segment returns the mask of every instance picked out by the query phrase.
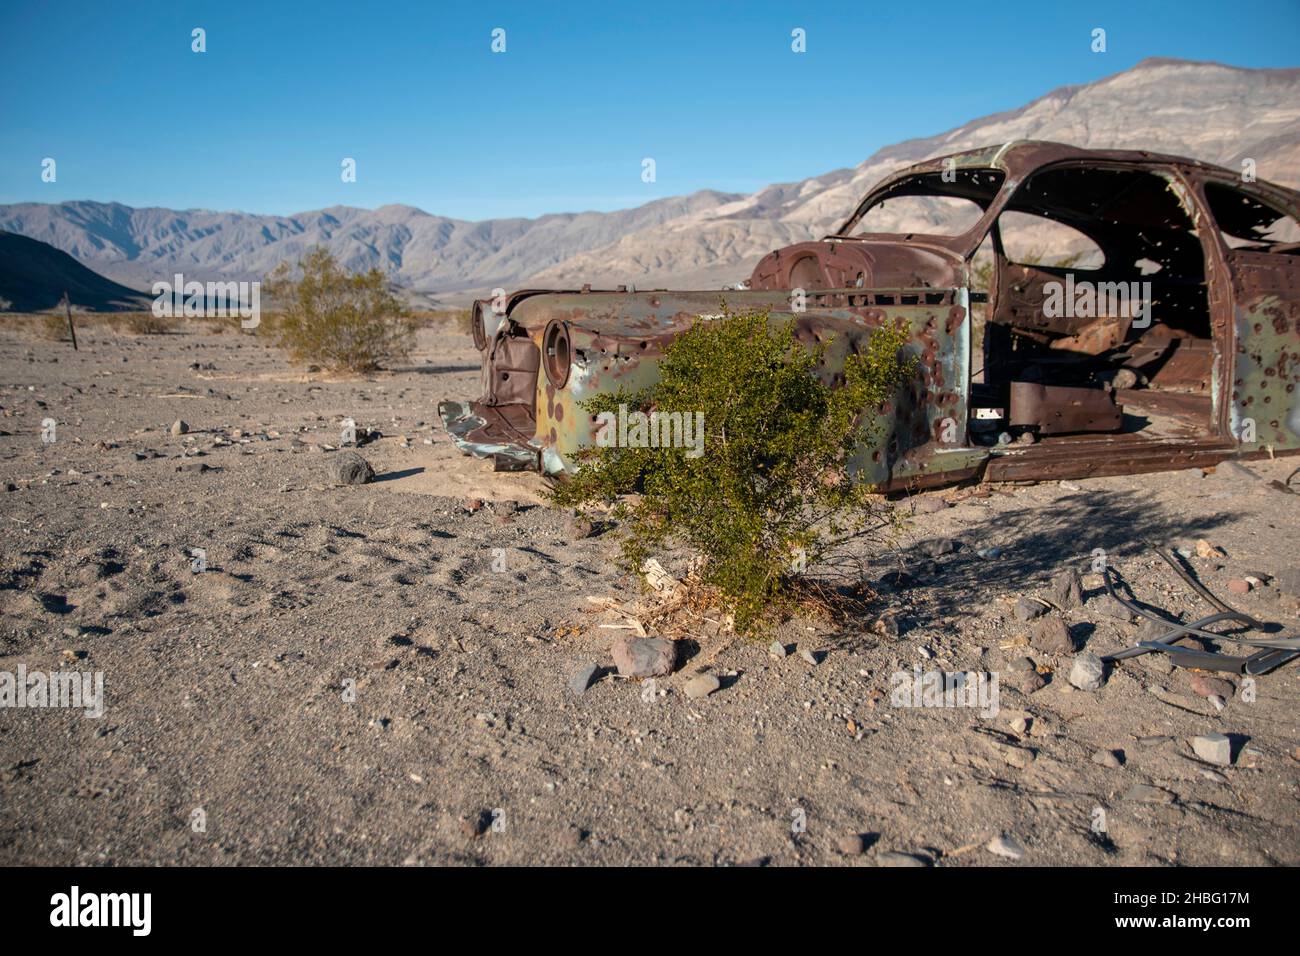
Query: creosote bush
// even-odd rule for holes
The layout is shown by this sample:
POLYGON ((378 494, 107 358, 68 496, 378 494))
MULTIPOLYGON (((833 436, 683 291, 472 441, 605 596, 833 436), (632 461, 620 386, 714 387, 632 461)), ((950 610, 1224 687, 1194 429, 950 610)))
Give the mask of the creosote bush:
POLYGON ((414 325, 402 299, 395 294, 384 274, 375 268, 363 273, 352 273, 340 266, 326 248, 316 248, 307 253, 293 270, 284 262, 266 279, 265 290, 274 303, 275 316, 268 330, 296 362, 318 364, 334 371, 369 372, 386 362, 407 357, 414 343, 414 325))
POLYGON ((673 543, 688 546, 703 556, 702 582, 716 590, 740 632, 759 632, 792 606, 800 572, 834 564, 851 542, 864 536, 881 538, 893 522, 879 498, 847 474, 846 461, 881 437, 875 411, 914 370, 914 360, 903 356, 904 333, 889 326, 872 332, 865 353, 847 359, 842 386, 831 388, 815 375, 826 344, 808 350, 794 338, 794 321, 772 321, 766 311, 733 312, 723 306, 723 318, 699 322, 667 347, 659 365, 660 382, 643 390, 600 395, 585 403, 590 413, 615 412, 622 403, 630 410, 703 413, 704 447, 698 457, 681 447, 596 447, 583 450, 578 473, 551 492, 557 506, 582 508, 615 501, 614 516, 623 524, 622 557, 628 569, 636 569, 657 550, 673 543), (641 494, 631 500, 619 497, 635 490, 641 494))

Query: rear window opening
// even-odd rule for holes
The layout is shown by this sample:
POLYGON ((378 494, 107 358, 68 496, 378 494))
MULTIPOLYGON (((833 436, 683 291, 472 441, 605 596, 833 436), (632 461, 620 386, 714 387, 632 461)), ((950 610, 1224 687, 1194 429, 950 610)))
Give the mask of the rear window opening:
POLYGON ((1204 247, 1193 223, 1169 177, 1143 169, 1070 166, 1048 167, 1031 176, 1010 199, 991 230, 990 301, 972 377, 972 435, 985 441, 1056 442, 1078 434, 1124 433, 1155 437, 1209 434, 1212 348, 1204 247))

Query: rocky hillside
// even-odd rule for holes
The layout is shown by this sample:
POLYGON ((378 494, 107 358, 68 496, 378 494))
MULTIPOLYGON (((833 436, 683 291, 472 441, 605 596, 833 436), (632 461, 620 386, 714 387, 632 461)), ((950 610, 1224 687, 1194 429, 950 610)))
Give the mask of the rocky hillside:
POLYGON ((1059 88, 1018 109, 976 119, 956 129, 884 148, 855 168, 838 170, 795 183, 773 185, 747 196, 707 191, 655 201, 630 210, 471 222, 440 217, 409 206, 385 206, 374 211, 340 206, 286 217, 197 210, 135 209, 115 203, 77 202, 0 206, 0 228, 50 243, 97 271, 140 289, 179 270, 189 278, 257 278, 314 245, 325 244, 351 268, 381 267, 411 291, 463 298, 494 286, 620 284, 713 288, 748 275, 754 261, 775 247, 828 233, 844 218, 869 187, 890 171, 925 158, 1019 138, 1054 140, 1088 147, 1143 148, 1181 154, 1237 168, 1244 157, 1256 159, 1259 177, 1292 186, 1300 185, 1300 69, 1253 70, 1199 62, 1154 59, 1091 84, 1059 88))

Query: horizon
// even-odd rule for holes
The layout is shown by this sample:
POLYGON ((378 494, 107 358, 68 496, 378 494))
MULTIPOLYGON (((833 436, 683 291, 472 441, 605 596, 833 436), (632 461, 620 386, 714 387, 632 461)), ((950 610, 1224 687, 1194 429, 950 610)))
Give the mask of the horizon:
POLYGON ((131 208, 294 217, 336 208, 372 211, 395 205, 463 223, 605 213, 705 191, 741 195, 859 165, 880 149, 958 128, 974 119, 1016 109, 1065 87, 1079 87, 1129 70, 1146 60, 1180 60, 1247 70, 1297 68, 1284 23, 1300 24, 1300 6, 1272 1, 1252 18, 1224 18, 1214 2, 1183 5, 1174 24, 1158 11, 1105 2, 1083 13, 1051 9, 1030 19, 996 10, 957 38, 933 32, 935 16, 968 15, 956 4, 874 14, 860 34, 843 29, 844 15, 831 9, 788 14, 774 4, 747 7, 723 32, 692 7, 542 12, 512 4, 484 14, 399 6, 361 24, 336 2, 306 12, 255 10, 250 3, 149 12, 136 3, 109 12, 79 1, 55 5, 10 5, 0 15, 13 49, 0 65, 0 107, 8 118, 0 174, 0 204, 118 203, 131 208), (168 82, 140 88, 134 53, 153 48, 168 82), (353 65, 311 82, 321 55, 347 53, 353 65), (1013 46, 1021 56, 987 61, 970 53, 995 44, 1013 46), (75 70, 50 72, 46 49, 62 47, 75 70), (927 67, 920 83, 872 82, 915 70, 918 61, 927 67), (1104 54, 1088 49, 1094 25, 1108 31, 1104 54), (192 52, 191 25, 204 26, 205 53, 192 52), (489 50, 496 23, 507 30, 503 54, 489 50), (806 53, 793 53, 790 29, 806 29, 806 53), (356 159, 356 182, 341 182, 340 163, 356 159), (57 181, 41 182, 41 162, 57 161, 57 181), (213 130, 242 135, 210 146, 213 130), (644 159, 655 160, 653 181, 642 181, 644 159), (180 135, 157 136, 160 118, 180 135), (380 60, 378 36, 395 48, 380 60), (916 54, 915 37, 926 36, 925 52, 916 54), (554 53, 581 51, 557 65, 554 53), (390 20, 403 25, 394 41, 390 20))
MULTIPOLYGON (((577 216, 622 211, 639 207, 630 206, 609 210, 591 208, 583 209, 555 210, 531 216, 520 215, 492 217, 488 219, 462 219, 445 215, 405 202, 389 202, 376 206, 360 206, 342 203, 284 213, 235 208, 219 208, 195 206, 181 208, 152 205, 136 206, 115 199, 99 200, 86 197, 50 202, 34 200, 10 202, 2 205, 70 205, 80 203, 120 206, 135 210, 156 209, 184 213, 242 214, 292 219, 300 216, 337 210, 351 210, 374 213, 387 208, 412 210, 431 217, 472 224, 515 219, 533 221, 550 217, 577 216)), ((1246 71, 1259 70, 1295 71, 1300 67, 1243 67, 1218 61, 1153 56, 1144 59, 1125 70, 1102 77, 1092 82, 1103 82, 1121 74, 1146 66, 1168 63, 1221 67, 1225 69, 1246 71)), ((659 201, 692 196, 704 193, 743 197, 752 193, 737 193, 708 186, 703 186, 690 192, 669 196, 658 196, 638 204, 642 206, 659 201)), ((952 128, 913 138, 920 139, 942 136, 995 114, 974 117, 952 128)), ((1064 84, 1042 93, 1022 105, 1027 106, 1063 90, 1075 88, 1084 84, 1064 84)), ((803 180, 768 183, 759 189, 792 185, 803 180)), ((827 175, 839 170, 825 170, 804 179, 827 175)), ((865 165, 881 150, 877 151, 854 166, 865 165)), ((904 145, 907 140, 881 147, 887 149, 904 145)))

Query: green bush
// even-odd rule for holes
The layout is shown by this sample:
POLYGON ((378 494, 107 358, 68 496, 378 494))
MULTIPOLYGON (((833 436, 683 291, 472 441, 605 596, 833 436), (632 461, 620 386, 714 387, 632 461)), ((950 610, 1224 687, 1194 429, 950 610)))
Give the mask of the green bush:
POLYGON ((368 372, 391 360, 407 358, 414 344, 414 326, 403 300, 395 294, 386 277, 376 268, 364 273, 351 273, 339 265, 328 250, 315 247, 300 260, 295 271, 284 262, 266 279, 265 288, 276 312, 272 334, 295 362, 317 364, 335 371, 368 372))
POLYGON ((637 393, 619 392, 598 396, 585 404, 592 413, 616 412, 621 402, 630 409, 704 414, 704 453, 692 458, 687 448, 596 447, 584 450, 577 474, 551 492, 556 505, 584 509, 598 502, 616 501, 615 517, 623 523, 622 556, 628 569, 636 569, 656 550, 670 543, 686 545, 704 556, 701 582, 716 589, 740 632, 760 631, 793 603, 801 573, 836 563, 856 538, 879 536, 892 524, 878 497, 846 473, 845 461, 881 436, 874 412, 914 370, 914 360, 903 358, 904 333, 889 327, 872 332, 866 352, 847 360, 843 385, 832 389, 815 376, 826 345, 809 350, 794 339, 794 321, 773 322, 766 311, 731 312, 724 306, 722 319, 699 322, 664 350, 658 383, 637 393), (631 502, 618 496, 641 491, 631 502))

